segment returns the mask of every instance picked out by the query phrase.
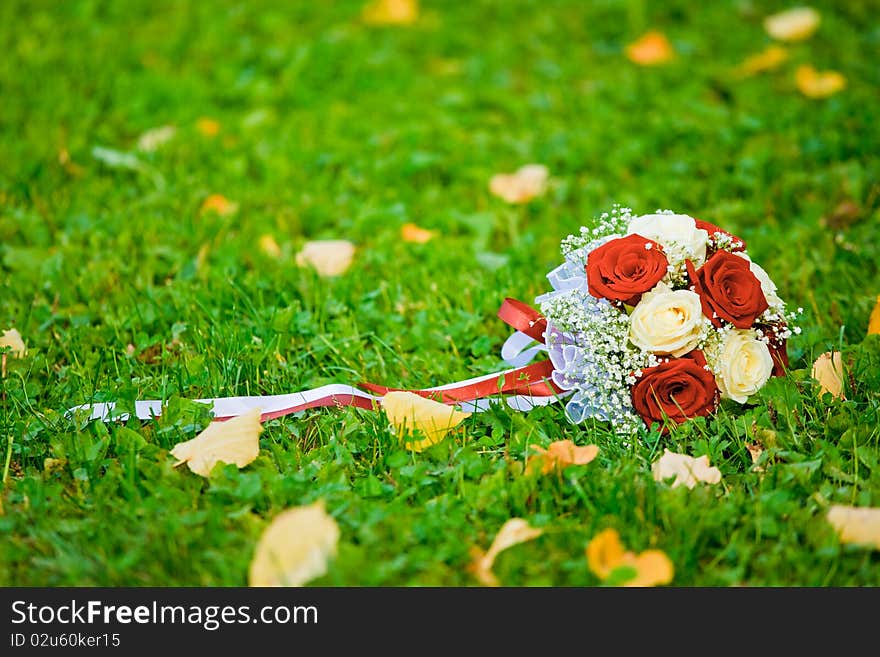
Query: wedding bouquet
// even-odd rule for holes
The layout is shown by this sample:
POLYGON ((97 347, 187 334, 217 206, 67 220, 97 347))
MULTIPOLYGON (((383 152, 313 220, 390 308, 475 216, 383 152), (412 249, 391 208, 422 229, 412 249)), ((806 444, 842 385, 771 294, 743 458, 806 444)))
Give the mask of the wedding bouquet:
POLYGON ((568 395, 565 412, 574 423, 592 417, 612 423, 621 432, 633 432, 641 421, 649 426, 666 418, 676 423, 714 412, 722 398, 745 404, 772 376, 782 374, 787 364, 786 340, 800 329, 791 325, 794 314, 788 312, 769 274, 749 257, 744 241, 710 223, 668 210, 634 217, 629 209, 617 207, 601 216, 598 226, 565 238, 561 248, 566 261, 547 275, 554 290, 535 299, 547 321, 544 337, 553 367, 552 382, 568 395))

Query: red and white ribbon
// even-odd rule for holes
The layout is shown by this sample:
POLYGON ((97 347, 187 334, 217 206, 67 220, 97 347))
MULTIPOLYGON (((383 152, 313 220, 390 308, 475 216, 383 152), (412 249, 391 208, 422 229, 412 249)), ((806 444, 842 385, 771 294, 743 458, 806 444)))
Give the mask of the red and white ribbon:
MULTIPOLYGON (((543 343, 546 321, 535 310, 516 300, 507 298, 499 310, 498 316, 517 331, 508 338, 501 350, 502 358, 513 368, 436 387, 406 391, 455 405, 466 411, 482 411, 503 399, 513 409, 524 411, 555 402, 566 394, 551 382, 552 364, 547 360, 529 364, 540 353, 547 350, 543 343)), ((279 395, 230 397, 194 400, 199 403, 209 404, 216 420, 227 420, 256 408, 261 409, 263 421, 315 408, 353 406, 369 410, 377 408, 384 394, 393 390, 406 390, 362 382, 359 387, 342 384, 331 384, 299 392, 279 395)), ((116 403, 108 402, 81 405, 69 409, 68 413, 83 409, 90 411, 89 420, 128 420, 128 413, 115 413, 116 403)), ((135 401, 135 417, 147 420, 162 414, 163 402, 159 400, 135 401)))

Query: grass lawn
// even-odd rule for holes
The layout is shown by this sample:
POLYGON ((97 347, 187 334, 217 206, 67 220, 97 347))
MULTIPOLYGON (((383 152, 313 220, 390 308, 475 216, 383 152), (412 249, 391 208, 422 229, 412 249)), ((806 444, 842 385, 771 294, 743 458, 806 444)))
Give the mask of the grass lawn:
POLYGON ((361 21, 362 2, 22 2, 0 4, 0 331, 15 326, 29 347, 25 358, 8 358, 1 402, 0 585, 245 585, 255 544, 270 520, 284 509, 322 499, 341 529, 338 554, 317 585, 477 585, 469 569, 471 546, 487 547, 506 518, 521 517, 544 530, 542 537, 500 553, 493 570, 504 585, 598 585, 583 552, 591 537, 610 526, 631 550, 662 549, 675 566, 675 586, 880 585, 879 552, 840 543, 825 517, 830 504, 880 506, 880 336, 865 334, 880 287, 880 124, 877 4, 814 1, 823 21, 813 38, 788 45, 789 58, 773 71, 741 78, 734 68, 772 43, 762 25, 764 15, 789 7, 781 2, 423 1, 418 21, 406 26, 369 26, 361 21), (524 414, 500 406, 470 417, 448 439, 420 454, 402 449, 381 413, 320 409, 267 422, 258 459, 244 469, 222 465, 206 480, 175 464, 167 452, 211 420, 194 398, 292 392, 333 382, 428 387, 504 369, 497 352, 510 330, 494 315, 505 295, 529 302, 550 288, 544 274, 561 262, 559 242, 617 202, 643 213, 666 207, 705 219, 742 236, 792 309, 802 306, 802 334, 789 342, 792 375, 770 382, 754 405, 725 405, 718 417, 623 440, 601 423, 570 424, 560 403, 524 414), (63 411, 84 401, 169 399, 160 420, 108 424, 66 421, 63 411), (708 457, 723 472, 720 485, 673 488, 654 481, 650 466, 665 449, 708 457), (530 162, 544 163, 552 173, 548 192, 528 204, 510 206, 487 191, 490 177, 530 162), (562 439, 601 447, 594 462, 547 476, 522 474, 529 447, 562 439), (340 277, 324 278, 296 264, 295 255, 308 239, 349 239, 358 246, 353 266, 340 277), (809 374, 814 357, 832 348, 844 352, 846 400, 822 399, 809 374), (624 55, 625 46, 652 28, 666 33, 677 55, 660 66, 637 66, 624 55), (845 74, 847 87, 829 98, 806 98, 795 86, 795 69, 804 63, 845 74), (437 232, 427 244, 403 242, 399 230, 408 221, 437 232), (137 148, 140 135, 165 125, 177 131, 154 150, 137 148), (238 205, 228 214, 199 210, 212 193, 238 205), (259 247, 266 234, 281 247, 276 257, 259 247), (755 467, 746 444, 765 448, 755 467))

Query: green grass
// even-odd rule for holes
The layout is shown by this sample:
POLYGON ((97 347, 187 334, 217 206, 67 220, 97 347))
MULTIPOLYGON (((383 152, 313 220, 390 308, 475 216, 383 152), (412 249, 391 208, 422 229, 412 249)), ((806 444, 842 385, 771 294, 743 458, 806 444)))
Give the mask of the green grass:
POLYGON ((614 526, 630 549, 662 548, 675 563, 675 585, 880 585, 879 553, 840 544, 823 517, 832 503, 880 506, 880 339, 864 336, 880 284, 880 125, 877 4, 816 2, 823 24, 777 72, 736 80, 731 67, 770 44, 760 20, 787 3, 489 2, 424 1, 420 21, 409 28, 370 28, 359 23, 360 2, 3 2, 0 18, 0 328, 18 327, 30 348, 26 358, 9 360, 0 403, 1 463, 12 441, 0 517, 0 585, 244 585, 255 542, 271 518, 285 508, 323 499, 342 529, 338 556, 318 585, 471 585, 469 546, 487 546, 505 519, 518 515, 545 529, 543 537, 500 554, 494 571, 506 585, 597 585, 584 556, 584 545, 601 529, 614 526), (505 295, 530 301, 548 288, 544 275, 560 261, 559 242, 616 201, 642 212, 668 207, 706 219, 742 236, 792 307, 803 306, 803 334, 790 342, 792 376, 768 386, 753 407, 726 407, 717 419, 691 423, 662 438, 647 432, 626 443, 600 424, 570 425, 560 404, 524 415, 500 408, 470 417, 453 437, 421 455, 402 450, 378 413, 321 409, 267 423, 258 460, 242 470, 222 465, 209 481, 175 467, 167 451, 209 421, 187 398, 280 393, 329 383, 368 380, 406 387, 431 386, 502 369, 497 353, 509 330, 494 315, 505 295), (653 481, 649 466, 665 448, 709 457, 724 473, 721 485, 671 489, 653 481), (528 446, 565 438, 602 447, 597 461, 547 478, 520 474, 528 446), (64 410, 83 401, 170 398, 158 422, 68 423, 64 410), (528 162, 544 162, 554 177, 548 194, 526 206, 508 206, 488 194, 487 179, 528 162), (359 245, 355 264, 342 278, 322 279, 293 263, 303 241, 344 237, 359 245), (808 376, 813 357, 842 347, 849 371, 846 402, 820 399, 808 376), (667 32, 679 56, 665 67, 639 68, 622 56, 624 46, 651 27, 667 32), (845 73, 849 86, 825 101, 806 99, 794 87, 794 69, 804 62, 845 73), (135 150, 139 134, 169 123, 178 129, 173 139, 151 154, 135 150), (201 201, 219 192, 240 205, 234 216, 199 215, 201 201), (398 230, 408 220, 440 233, 427 245, 401 243, 398 230), (758 435, 767 447, 757 472, 744 445, 758 435), (275 236, 283 256, 270 258, 256 246, 263 233, 275 236), (99 161, 95 146, 134 154, 136 161, 99 161), (213 140, 195 129, 199 117, 215 118, 223 128, 213 140), (834 209, 848 199, 860 208, 854 217, 834 218, 834 209), (60 468, 44 471, 45 458, 64 459, 60 468))

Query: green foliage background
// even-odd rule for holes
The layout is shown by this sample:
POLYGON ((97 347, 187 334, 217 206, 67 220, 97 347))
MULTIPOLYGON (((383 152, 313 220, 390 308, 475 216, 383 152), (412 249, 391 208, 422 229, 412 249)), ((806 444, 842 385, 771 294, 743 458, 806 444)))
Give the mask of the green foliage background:
POLYGON ((0 521, 0 585, 244 585, 254 544, 271 518, 286 507, 323 499, 341 527, 340 553, 318 585, 471 585, 469 546, 487 546, 505 519, 518 515, 547 530, 541 538, 502 553, 494 570, 506 585, 595 585, 583 548, 596 531, 614 526, 631 549, 662 548, 675 564, 677 585, 879 585, 877 552, 840 544, 823 518, 831 503, 880 506, 880 339, 865 332, 880 286, 878 44, 877 3, 816 2, 823 22, 813 39, 790 46, 790 60, 774 72, 739 80, 733 67, 771 43, 760 22, 784 2, 423 1, 419 22, 409 27, 368 27, 359 20, 361 2, 81 2, 3 2, 0 18, 0 329, 16 326, 28 342, 28 357, 8 360, 0 404, 4 475, 0 521), (410 387, 436 385, 501 369, 497 353, 508 329, 493 315, 505 295, 529 301, 548 287, 544 275, 560 261, 559 242, 616 201, 643 213, 667 207, 706 219, 742 236, 792 307, 803 306, 802 335, 790 342, 792 377, 773 381, 749 408, 725 407, 716 420, 692 422, 662 439, 655 432, 624 441, 599 424, 570 425, 559 405, 522 415, 500 408, 471 417, 455 436, 422 455, 401 450, 380 413, 320 410, 268 423, 258 460, 243 470, 221 466, 208 481, 173 466, 167 451, 210 421, 191 398, 288 392, 332 382, 369 380, 410 387), (665 448, 709 457, 724 473, 721 486, 673 490, 652 480, 649 466, 665 448), (65 408, 85 401, 170 398, 168 411, 156 422, 107 425, 64 420, 65 408), (528 446, 565 438, 602 447, 598 460, 548 478, 521 474, 528 446), (491 174, 543 162, 554 176, 548 194, 526 206, 508 206, 487 192, 491 174), (296 266, 293 257, 305 240, 346 237, 359 246, 349 273, 329 280, 296 266), (831 348, 845 351, 847 401, 820 400, 808 374, 813 357, 831 348), (634 66, 623 55, 624 46, 652 27, 668 34, 677 59, 653 69, 634 66), (801 63, 844 72, 849 86, 825 101, 806 99, 794 87, 794 71, 801 63), (136 149, 139 135, 163 124, 177 126, 175 137, 152 153, 136 149), (217 192, 240 204, 235 215, 199 214, 202 200, 217 192), (410 220, 439 233, 428 245, 401 243, 400 226, 410 220), (257 247, 261 235, 273 234, 283 253, 272 259, 257 247), (200 116, 220 121, 220 134, 209 139, 195 128, 200 116), (753 467, 745 443, 764 443, 760 469, 753 467))

